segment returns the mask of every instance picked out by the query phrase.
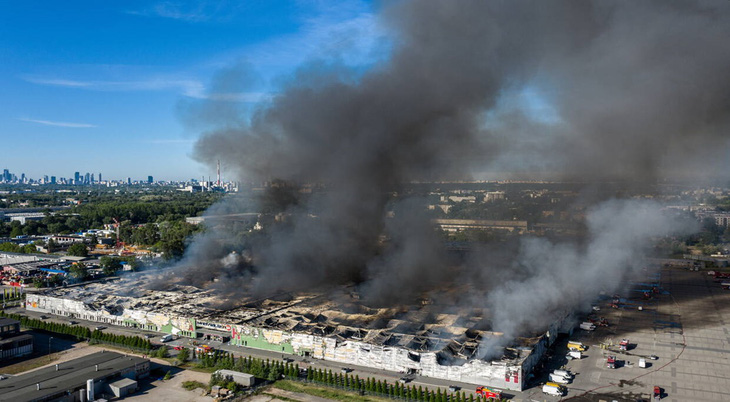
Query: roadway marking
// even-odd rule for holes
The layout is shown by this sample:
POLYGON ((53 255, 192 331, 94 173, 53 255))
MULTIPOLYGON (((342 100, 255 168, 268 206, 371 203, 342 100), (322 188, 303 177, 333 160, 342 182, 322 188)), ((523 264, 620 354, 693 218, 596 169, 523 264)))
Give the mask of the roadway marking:
POLYGON ((674 394, 678 393, 677 392, 677 384, 676 382, 672 382, 671 385, 671 392, 674 394))
POLYGON ((676 377, 676 367, 672 367, 671 370, 671 375, 672 377, 676 377))

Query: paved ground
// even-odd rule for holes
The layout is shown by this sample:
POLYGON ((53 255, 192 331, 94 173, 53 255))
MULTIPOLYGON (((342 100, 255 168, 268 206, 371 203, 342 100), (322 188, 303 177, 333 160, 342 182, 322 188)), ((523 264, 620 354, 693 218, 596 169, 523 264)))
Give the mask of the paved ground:
MULTIPOLYGON (((730 337, 727 324, 730 320, 730 292, 721 289, 720 285, 704 272, 693 272, 678 268, 662 268, 628 284, 625 294, 634 296, 633 300, 626 300, 623 309, 603 309, 600 313, 607 316, 612 326, 591 332, 577 331, 574 338, 592 346, 583 359, 566 362, 566 367, 577 375, 564 400, 585 401, 613 400, 624 401, 649 400, 654 385, 662 388, 662 401, 730 401, 730 337), (663 291, 651 300, 643 302, 637 290, 654 281, 659 283, 663 291), (627 353, 618 353, 600 348, 600 343, 618 344, 623 337, 629 339, 632 345, 627 353), (607 354, 615 354, 620 363, 618 369, 605 368, 607 354), (658 360, 647 360, 651 367, 639 368, 639 358, 656 354, 658 360)), ((538 400, 551 399, 542 395, 538 398, 534 395, 538 400)))

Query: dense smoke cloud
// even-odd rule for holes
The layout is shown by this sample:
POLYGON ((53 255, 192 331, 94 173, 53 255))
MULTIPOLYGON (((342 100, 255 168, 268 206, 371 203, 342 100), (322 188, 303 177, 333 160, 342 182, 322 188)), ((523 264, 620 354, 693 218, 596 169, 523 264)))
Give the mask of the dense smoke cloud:
POLYGON ((587 213, 587 240, 580 245, 572 244, 555 244, 543 238, 531 238, 523 240, 520 251, 510 271, 520 273, 502 282, 486 295, 484 306, 489 309, 492 316, 494 331, 503 333, 502 337, 492 337, 482 344, 482 353, 486 355, 499 352, 498 346, 506 346, 516 336, 545 328, 562 315, 566 317, 576 310, 590 311, 590 305, 601 291, 611 295, 631 273, 637 273, 646 266, 645 253, 656 237, 690 233, 695 227, 692 223, 668 216, 660 212, 661 206, 654 202, 642 200, 608 200, 595 207, 587 213))
MULTIPOLYGON (((221 259, 236 247, 229 233, 209 232, 207 246, 191 248, 182 274, 195 284, 213 283, 230 300, 242 294, 264 294, 356 282, 371 304, 408 303, 451 279, 450 264, 424 213, 410 201, 393 201, 403 182, 418 180, 465 178, 470 172, 495 172, 502 175, 527 176, 537 172, 550 178, 652 180, 676 177, 693 178, 726 174, 730 109, 730 3, 693 1, 457 1, 426 0, 389 3, 380 13, 380 21, 392 34, 391 56, 365 73, 340 67, 307 67, 283 90, 246 118, 228 108, 216 115, 214 107, 203 107, 202 118, 218 127, 202 135, 195 148, 196 158, 212 165, 219 159, 245 181, 283 180, 269 191, 290 185, 292 191, 279 191, 292 199, 280 204, 287 222, 271 226, 269 236, 239 248, 251 254, 229 262, 221 259), (303 197, 296 187, 305 184, 323 185, 327 190, 303 197)), ((612 202, 595 210, 589 219, 592 241, 581 249, 537 239, 524 241, 518 261, 537 275, 501 288, 487 296, 488 306, 496 314, 497 328, 513 337, 527 323, 545 324, 527 312, 538 312, 547 319, 560 310, 581 307, 595 294, 595 288, 581 287, 572 292, 555 292, 570 283, 596 283, 625 274, 649 238, 669 232, 664 222, 648 206, 612 202)), ((234 68, 217 81, 222 94, 237 79, 234 68)))

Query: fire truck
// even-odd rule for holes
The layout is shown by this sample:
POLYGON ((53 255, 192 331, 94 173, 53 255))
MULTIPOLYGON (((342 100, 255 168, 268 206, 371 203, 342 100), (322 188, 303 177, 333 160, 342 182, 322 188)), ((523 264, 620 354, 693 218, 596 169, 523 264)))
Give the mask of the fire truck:
POLYGON ((481 396, 485 399, 487 400, 492 399, 500 400, 502 397, 502 392, 499 390, 492 389, 482 386, 480 386, 476 388, 476 393, 481 396))
POLYGON ((727 273, 715 272, 714 277, 714 279, 730 279, 730 273, 727 273))
POLYGON ((616 367, 616 359, 614 355, 609 355, 607 358, 607 368, 611 369, 615 369, 616 367))
POLYGON ((207 354, 212 355, 214 351, 214 350, 211 346, 205 345, 198 345, 197 347, 196 345, 195 351, 199 354, 207 354))

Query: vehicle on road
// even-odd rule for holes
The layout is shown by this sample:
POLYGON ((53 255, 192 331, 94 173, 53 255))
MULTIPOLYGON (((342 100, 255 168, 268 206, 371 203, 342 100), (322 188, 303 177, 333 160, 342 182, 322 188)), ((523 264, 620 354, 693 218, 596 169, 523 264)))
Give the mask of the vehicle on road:
POLYGON ((159 341, 163 343, 171 341, 174 339, 173 335, 169 334, 165 335, 159 341))
POLYGON ((100 331, 108 328, 105 326, 96 326, 95 329, 96 330, 100 331))
POLYGON ((622 339, 619 345, 619 349, 622 351, 627 351, 629 346, 630 345, 629 340, 624 338, 625 339, 622 339))
POLYGON ((183 349, 185 349, 185 347, 181 346, 174 346, 173 349, 179 351, 183 349))
POLYGON ((212 346, 204 345, 198 345, 200 346, 196 346, 195 350, 198 354, 203 353, 207 353, 208 355, 212 355, 214 352, 214 348, 210 347, 212 346))
POLYGON ((662 391, 661 387, 657 386, 654 386, 653 393, 653 397, 654 401, 661 401, 662 391))
POLYGON ((485 399, 489 400, 491 398, 498 400, 502 399, 502 391, 482 386, 480 386, 476 388, 476 393, 485 399))
POLYGON ((554 396, 563 396, 567 392, 567 388, 562 385, 552 382, 547 382, 547 383, 543 385, 542 389, 543 393, 554 396))
POLYGON ((456 392, 460 390, 462 388, 456 385, 449 385, 448 389, 450 393, 451 392, 456 392))
POLYGON ((574 377, 572 373, 570 371, 561 369, 557 369, 553 371, 553 374, 556 374, 571 379, 574 377))
POLYGON ((402 377, 398 380, 401 384, 405 384, 411 381, 411 378, 407 377, 402 377))
POLYGON ((341 373, 346 374, 352 371, 352 369, 347 367, 342 367, 341 369, 341 373))
POLYGON ((73 321, 73 320, 68 323, 71 325, 77 325, 78 323, 77 321, 73 321))

